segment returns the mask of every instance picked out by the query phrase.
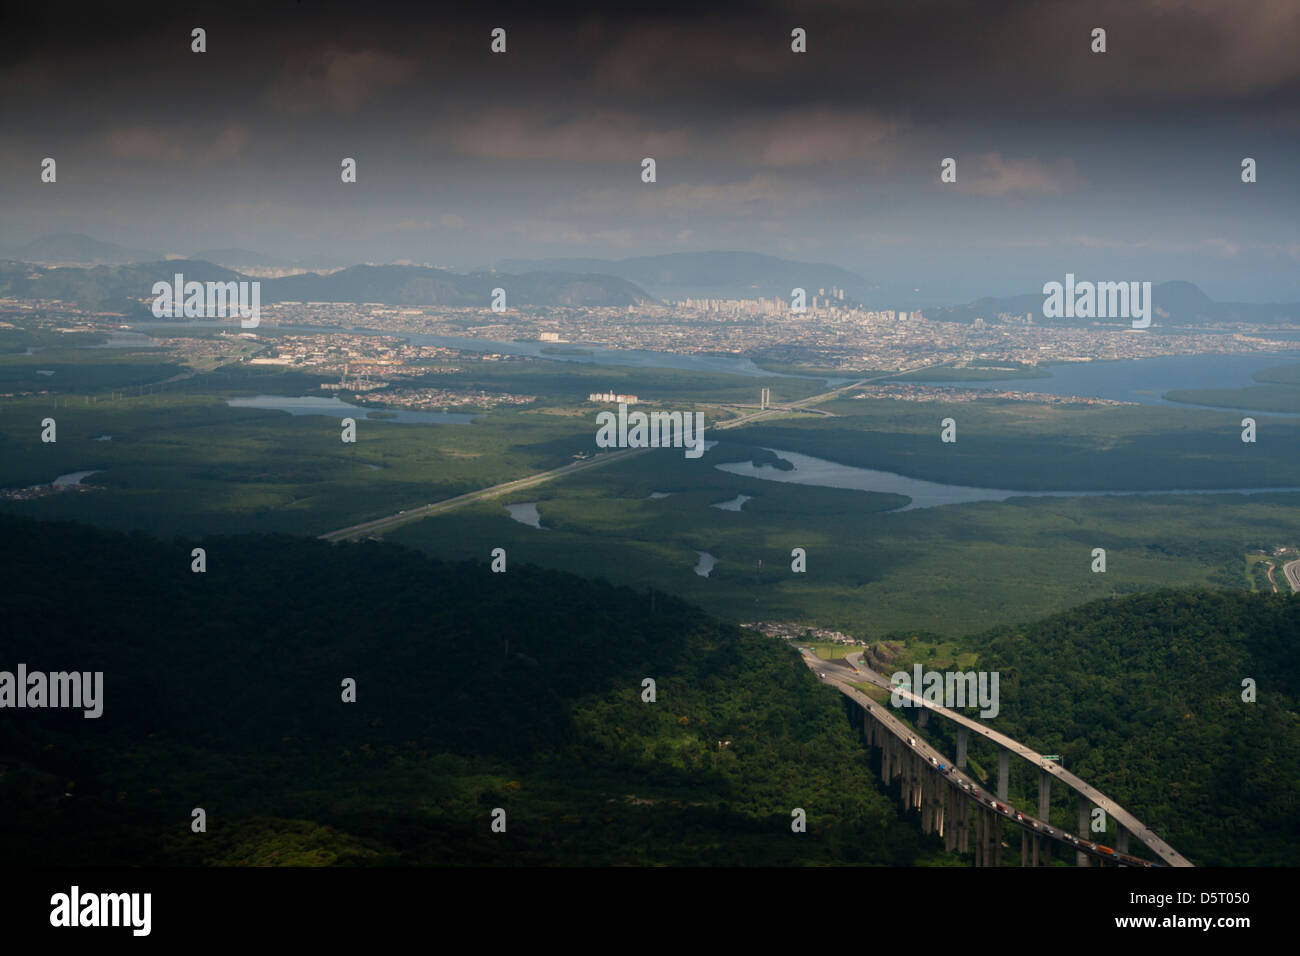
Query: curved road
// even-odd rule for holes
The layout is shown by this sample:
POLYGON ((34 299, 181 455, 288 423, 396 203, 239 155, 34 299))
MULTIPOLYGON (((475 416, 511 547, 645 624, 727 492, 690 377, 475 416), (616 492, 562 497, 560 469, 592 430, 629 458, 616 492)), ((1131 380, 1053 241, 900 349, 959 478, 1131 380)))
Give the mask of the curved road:
POLYGON ((1300 592, 1300 560, 1287 563, 1282 567, 1287 580, 1291 587, 1293 592, 1300 592))
POLYGON ((824 682, 830 683, 883 724, 936 767, 943 765, 948 768, 941 772, 951 785, 963 792, 982 806, 986 805, 1009 820, 1012 824, 1047 837, 1067 848, 1078 851, 1108 862, 1132 865, 1126 855, 1110 855, 1100 852, 1092 842, 1078 838, 1067 831, 1052 827, 1048 821, 1040 820, 1019 811, 1005 803, 1000 803, 973 778, 956 768, 954 763, 918 735, 916 731, 891 713, 891 708, 873 700, 844 681, 822 669, 827 663, 805 651, 805 661, 824 682))
MULTIPOLYGON (((1053 761, 1045 760, 1042 755, 1009 737, 989 729, 981 722, 924 700, 910 691, 900 690, 900 694, 920 705, 972 730, 1047 771, 1076 792, 1084 795, 1096 806, 1102 809, 1170 866, 1189 867, 1193 865, 1125 809, 1081 779, 1060 767, 1053 761)), ((869 682, 888 690, 893 690, 888 680, 861 663, 862 652, 846 655, 845 660, 858 676, 869 682)), ((848 684, 848 678, 828 673, 826 680, 842 685, 848 684)))

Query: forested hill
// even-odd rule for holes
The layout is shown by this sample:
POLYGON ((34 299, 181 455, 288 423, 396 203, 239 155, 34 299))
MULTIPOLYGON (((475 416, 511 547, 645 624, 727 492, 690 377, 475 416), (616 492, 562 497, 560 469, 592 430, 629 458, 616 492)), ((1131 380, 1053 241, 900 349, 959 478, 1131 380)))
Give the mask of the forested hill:
MULTIPOLYGON (((1300 849, 1300 597, 1231 591, 1179 590, 1100 601, 1028 625, 1001 627, 961 641, 961 648, 978 653, 975 669, 1000 671, 1001 712, 989 725, 1045 753, 1061 753, 1066 767, 1125 806, 1197 865, 1295 865, 1300 849), (1244 679, 1256 681, 1256 702, 1242 700, 1244 679)), ((1036 782, 1026 777, 1023 783, 1029 800, 1036 782)))
POLYGON ((261 535, 166 542, 146 536, 0 516, 0 671, 104 671, 103 717, 45 709, 5 710, 0 717, 0 860, 10 863, 218 864, 707 863, 715 864, 912 863, 946 860, 880 793, 835 694, 821 687, 789 647, 716 621, 680 601, 511 563, 501 575, 482 564, 444 564, 388 544, 330 545, 310 539, 261 535), (791 809, 808 813, 808 833, 791 833, 791 809), (507 810, 507 833, 490 832, 492 810, 507 810), (207 572, 190 571, 194 546, 206 548, 207 572), (191 833, 192 809, 207 813, 207 833, 191 833), (657 681, 657 703, 641 702, 645 677, 657 681), (357 680, 356 703, 341 701, 343 679, 357 680))

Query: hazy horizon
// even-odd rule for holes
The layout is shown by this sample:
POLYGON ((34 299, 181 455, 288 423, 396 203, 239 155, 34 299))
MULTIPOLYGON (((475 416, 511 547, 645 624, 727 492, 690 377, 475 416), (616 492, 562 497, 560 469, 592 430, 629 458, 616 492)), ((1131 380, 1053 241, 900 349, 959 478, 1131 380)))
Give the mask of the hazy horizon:
POLYGON ((1294 55, 1300 7, 1280 1, 1254 4, 1249 20, 1222 4, 1153 2, 1070 7, 998 1, 978 7, 920 2, 858 14, 836 2, 695 8, 681 3, 597 13, 574 3, 542 10, 509 3, 487 12, 314 7, 309 20, 289 6, 261 5, 252 30, 245 11, 83 10, 56 5, 6 14, 0 89, 6 135, 0 148, 0 243, 13 247, 50 234, 75 233, 172 254, 234 246, 289 260, 435 263, 462 271, 517 258, 622 257, 738 249, 845 268, 873 281, 949 302, 1029 291, 1068 272, 1119 279, 1190 280, 1219 301, 1300 301, 1300 196, 1291 171, 1300 168, 1300 62, 1294 55), (1089 51, 1094 26, 1107 29, 1107 53, 1089 51), (957 159, 957 182, 940 183, 940 162, 957 159), (1241 182, 1243 156, 1258 162, 1258 182, 1241 182), (641 182, 641 159, 656 158, 657 182, 641 182), (496 26, 508 31, 504 55, 488 49, 496 26), (339 180, 344 157, 358 161, 356 183, 339 180), (807 53, 790 51, 794 27, 807 30, 807 53), (206 53, 190 52, 194 26, 206 29, 206 53), (45 156, 58 162, 56 183, 39 179, 45 156))

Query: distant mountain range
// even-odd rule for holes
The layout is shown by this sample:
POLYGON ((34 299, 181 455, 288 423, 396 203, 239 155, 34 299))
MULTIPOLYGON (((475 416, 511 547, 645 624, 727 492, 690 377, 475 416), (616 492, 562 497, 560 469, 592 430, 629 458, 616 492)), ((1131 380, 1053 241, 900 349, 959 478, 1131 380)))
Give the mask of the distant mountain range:
MULTIPOLYGON (((330 272, 305 272, 301 263, 239 248, 213 249, 177 260, 76 234, 64 234, 0 250, 15 262, 0 263, 0 293, 62 299, 97 308, 121 308, 124 302, 149 296, 153 283, 180 272, 199 281, 261 280, 263 302, 296 301, 374 302, 411 306, 471 306, 487 304, 492 288, 506 287, 508 305, 621 307, 686 298, 788 298, 795 287, 805 288, 810 299, 821 289, 843 288, 846 300, 877 308, 909 307, 857 273, 825 263, 806 263, 746 252, 678 253, 613 260, 589 258, 515 259, 500 262, 503 271, 463 273, 417 265, 356 265, 330 272), (51 268, 32 269, 23 262, 51 268)), ((1266 304, 1216 302, 1189 281, 1170 281, 1153 286, 1154 326, 1193 326, 1213 322, 1300 323, 1300 303, 1266 304)), ((1122 320, 1045 319, 1041 291, 1014 296, 982 298, 963 305, 924 308, 927 317, 944 321, 997 323, 999 312, 1018 317, 1032 312, 1034 325, 1123 324, 1122 320)))
POLYGON ((61 234, 42 238, 17 246, 5 246, 2 251, 6 257, 26 262, 54 265, 121 265, 135 262, 159 260, 164 255, 153 251, 129 248, 116 243, 97 240, 81 234, 61 234))
MULTIPOLYGON (((514 274, 552 274, 615 277, 658 299, 789 297, 794 287, 805 288, 810 298, 820 289, 841 288, 854 301, 870 301, 881 289, 854 272, 833 265, 800 262, 747 252, 700 252, 646 256, 617 260, 589 258, 511 259, 498 264, 502 272, 514 274)), ((131 248, 77 234, 59 234, 17 246, 0 248, 4 257, 45 266, 98 265, 116 266, 157 262, 166 258, 162 253, 131 248)), ((184 259, 206 262, 248 275, 295 272, 338 267, 345 263, 333 261, 303 262, 240 248, 195 250, 184 259)), ((402 287, 410 294, 411 283, 403 278, 402 287)))
MULTIPOLYGON (((1185 281, 1171 281, 1153 285, 1151 292, 1154 308, 1151 318, 1154 326, 1192 326, 1221 322, 1287 323, 1300 321, 1300 303, 1260 304, 1216 302, 1195 285, 1185 281)), ((1040 292, 1010 297, 985 297, 964 305, 924 310, 926 316, 936 320, 972 323, 979 317, 991 324, 998 322, 999 313, 1022 316, 1032 313, 1034 325, 1078 326, 1099 323, 1109 325, 1123 324, 1123 320, 1111 319, 1044 318, 1044 295, 1040 292)))
POLYGON ((654 300, 635 284, 614 276, 554 271, 517 274, 480 272, 465 274, 426 267, 389 265, 385 266, 355 266, 326 275, 309 273, 262 281, 263 301, 381 302, 397 305, 487 306, 494 288, 506 289, 507 304, 559 306, 623 306, 643 304, 654 300))
MULTIPOLYGON (((303 271, 303 263, 272 256, 250 250, 235 248, 226 248, 196 251, 187 256, 188 259, 208 262, 238 271, 247 272, 255 270, 303 271)), ((325 263, 314 263, 320 269, 325 263)))
POLYGON ((612 275, 636 284, 660 299, 777 297, 788 300, 794 287, 805 288, 810 301, 819 289, 842 288, 851 299, 867 302, 881 289, 854 272, 829 264, 800 262, 747 252, 699 252, 637 257, 619 260, 593 259, 516 259, 503 261, 500 266, 509 271, 534 271, 551 270, 612 275))
MULTIPOLYGON (((484 272, 467 274, 416 266, 355 266, 328 274, 307 273, 275 278, 260 278, 262 304, 289 301, 330 302, 372 302, 405 306, 489 306, 493 288, 505 288, 507 305, 546 306, 627 307, 653 301, 642 289, 623 279, 605 275, 539 272, 516 275, 484 272)), ((140 308, 138 300, 151 297, 153 285, 180 272, 187 281, 224 282, 254 278, 212 263, 194 260, 167 260, 112 266, 48 268, 16 261, 0 262, 0 294, 19 297, 57 299, 76 303, 88 308, 134 312, 140 308)))

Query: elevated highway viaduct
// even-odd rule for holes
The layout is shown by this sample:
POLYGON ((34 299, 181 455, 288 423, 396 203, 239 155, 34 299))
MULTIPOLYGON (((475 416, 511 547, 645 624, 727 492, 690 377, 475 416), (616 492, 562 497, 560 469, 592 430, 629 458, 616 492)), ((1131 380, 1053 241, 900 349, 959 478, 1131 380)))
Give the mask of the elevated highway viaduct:
POLYGON ((943 835, 948 851, 970 852, 973 841, 976 866, 996 865, 1000 860, 1002 831, 1005 820, 1022 829, 1022 865, 1046 865, 1053 845, 1075 853, 1077 865, 1104 864, 1147 867, 1151 863, 1127 853, 1130 834, 1146 846, 1164 866, 1191 867, 1189 862, 1128 811, 1084 781, 1015 740, 985 727, 980 721, 925 700, 909 690, 893 688, 886 678, 862 664, 860 653, 848 655, 843 662, 822 660, 805 650, 804 661, 826 683, 832 685, 857 706, 849 709, 853 719, 860 717, 866 742, 881 750, 881 775, 886 782, 900 779, 905 807, 921 811, 923 829, 943 835), (918 709, 918 724, 924 726, 931 711, 956 723, 957 759, 951 762, 894 713, 892 705, 879 703, 852 685, 856 682, 870 683, 900 695, 918 709), (1039 775, 1037 815, 1020 813, 1007 802, 1010 756, 1014 754, 1036 766, 1039 775), (966 770, 966 753, 971 731, 979 734, 998 748, 997 793, 989 794, 966 770), (1049 824, 1051 780, 1055 778, 1078 795, 1078 835, 1049 824), (1115 849, 1094 842, 1089 834, 1090 810, 1097 805, 1118 822, 1118 835, 1115 849), (971 804, 976 809, 973 833, 969 821, 971 804))

